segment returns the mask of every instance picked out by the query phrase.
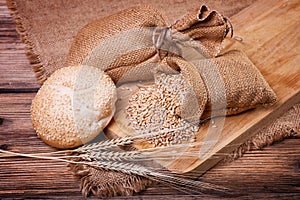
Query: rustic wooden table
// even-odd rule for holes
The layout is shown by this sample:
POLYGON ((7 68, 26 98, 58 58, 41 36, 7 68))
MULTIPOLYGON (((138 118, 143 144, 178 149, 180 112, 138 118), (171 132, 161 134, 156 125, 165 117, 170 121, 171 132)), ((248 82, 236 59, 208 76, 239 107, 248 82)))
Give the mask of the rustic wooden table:
MULTIPOLYGON (((251 199, 255 198, 272 199, 300 199, 300 134, 293 137, 259 151, 252 151, 245 154, 242 158, 230 163, 219 165, 207 172, 202 178, 202 180, 208 182, 228 187, 234 190, 234 194, 232 197, 220 196, 216 194, 209 194, 195 195, 183 193, 162 185, 158 185, 150 188, 146 191, 129 198, 132 199, 194 199, 198 198, 217 199, 251 199)), ((5 0, 0 0, 0 148, 23 153, 42 152, 53 150, 37 138, 30 121, 30 105, 33 98, 39 87, 26 57, 23 43, 18 35, 14 24, 6 6, 5 0)), ((0 159, 0 199, 21 199, 25 198, 44 199, 81 199, 83 198, 79 190, 79 182, 67 169, 65 163, 36 159, 18 158, 0 159)))

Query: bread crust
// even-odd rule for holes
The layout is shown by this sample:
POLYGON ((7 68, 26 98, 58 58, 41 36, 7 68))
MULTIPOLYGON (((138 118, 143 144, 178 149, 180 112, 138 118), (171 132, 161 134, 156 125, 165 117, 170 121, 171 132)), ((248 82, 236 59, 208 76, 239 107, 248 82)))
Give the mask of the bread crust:
POLYGON ((99 69, 95 67, 80 65, 82 66, 75 66, 62 68, 54 72, 41 87, 32 102, 31 111, 31 117, 33 126, 38 136, 47 144, 54 147, 63 149, 74 148, 90 141, 96 137, 107 125, 113 116, 115 109, 115 104, 117 97, 115 85, 109 76, 99 69))

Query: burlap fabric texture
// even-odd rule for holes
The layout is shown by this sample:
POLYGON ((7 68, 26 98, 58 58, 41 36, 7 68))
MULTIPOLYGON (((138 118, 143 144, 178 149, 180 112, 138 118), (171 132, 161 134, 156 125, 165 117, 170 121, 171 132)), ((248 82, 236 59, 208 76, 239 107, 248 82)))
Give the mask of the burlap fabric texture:
POLYGON ((120 172, 96 168, 81 164, 70 164, 69 166, 71 171, 74 172, 75 176, 79 177, 81 180, 80 187, 82 194, 86 197, 92 194, 98 197, 126 196, 132 195, 137 192, 144 190, 154 182, 141 176, 130 175, 120 172))
POLYGON ((186 113, 186 117, 193 121, 200 120, 192 116, 210 117, 210 109, 225 110, 226 115, 235 114, 262 105, 272 105, 276 100, 276 95, 260 73, 243 52, 232 51, 219 56, 223 40, 232 29, 228 19, 216 11, 210 9, 205 5, 191 12, 177 20, 172 24, 167 26, 163 16, 155 9, 149 6, 142 6, 134 7, 104 18, 93 21, 79 31, 71 47, 65 65, 69 66, 82 64, 96 66, 107 72, 116 83, 154 79, 155 73, 159 65, 165 65, 164 70, 171 74, 171 69, 181 73, 190 84, 198 101, 188 105, 183 110, 193 111, 197 113, 186 113), (219 81, 209 82, 213 77, 208 73, 214 66, 220 75, 219 81), (224 91, 224 95, 217 94, 212 98, 211 94, 213 90, 224 91), (212 87, 209 85, 220 85, 224 84, 223 88, 212 87), (221 102, 224 104, 216 105, 211 109, 212 100, 214 104, 221 102), (198 110, 194 109, 196 103, 198 110))
POLYGON ((198 87, 194 89, 195 93, 203 99, 204 92, 201 83, 204 83, 207 91, 207 103, 205 107, 205 110, 201 117, 203 119, 210 117, 212 109, 216 109, 214 115, 219 113, 222 115, 224 108, 225 110, 224 114, 229 115, 237 114, 247 110, 261 106, 270 106, 276 102, 276 95, 263 77, 260 72, 243 52, 236 50, 232 50, 214 58, 208 59, 201 59, 193 62, 192 66, 181 58, 172 56, 170 57, 166 57, 164 61, 174 68, 180 69, 182 74, 193 84, 197 84, 198 87), (225 90, 223 94, 209 94, 219 90, 218 84, 222 84, 225 90), (213 76, 216 72, 220 78, 213 76), (201 79, 196 76, 200 74, 201 79), (191 73, 193 69, 196 73, 191 73), (190 65, 187 67, 183 66, 185 65, 190 65), (197 91, 200 87, 201 91, 197 91), (215 78, 217 80, 211 80, 215 78))
POLYGON ((169 23, 174 20, 205 3, 209 5, 213 8, 220 11, 225 15, 229 17, 235 14, 252 3, 257 0, 186 0, 182 1, 174 0, 150 0, 111 1, 105 0, 46 0, 7 0, 7 4, 15 20, 18 32, 26 45, 26 52, 30 62, 36 75, 38 81, 42 83, 57 69, 63 67, 66 58, 71 45, 78 31, 84 26, 94 20, 113 14, 130 7, 145 3, 163 11, 169 23))

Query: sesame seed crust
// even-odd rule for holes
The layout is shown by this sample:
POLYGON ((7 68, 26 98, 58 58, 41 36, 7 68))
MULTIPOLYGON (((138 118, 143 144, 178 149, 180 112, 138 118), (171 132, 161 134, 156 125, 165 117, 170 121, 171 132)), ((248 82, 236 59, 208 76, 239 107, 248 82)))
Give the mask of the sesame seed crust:
POLYGON ((32 102, 31 111, 31 117, 33 126, 36 131, 38 136, 46 143, 54 147, 63 149, 76 147, 90 141, 97 136, 110 121, 115 111, 115 104, 117 97, 116 88, 111 78, 98 68, 87 66, 73 66, 59 69, 52 74, 42 86, 36 95, 32 102))

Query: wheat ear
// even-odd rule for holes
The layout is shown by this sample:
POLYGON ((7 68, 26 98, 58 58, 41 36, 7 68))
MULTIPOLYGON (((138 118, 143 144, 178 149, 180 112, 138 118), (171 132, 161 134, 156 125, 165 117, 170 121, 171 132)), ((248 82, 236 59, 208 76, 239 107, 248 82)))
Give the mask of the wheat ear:
POLYGON ((86 145, 85 145, 74 150, 74 152, 81 153, 92 151, 97 151, 107 149, 111 149, 109 148, 120 146, 124 146, 128 145, 133 144, 134 140, 134 137, 122 137, 120 138, 119 138, 108 140, 101 142, 94 143, 86 145))
POLYGON ((141 152, 137 151, 120 152, 116 151, 91 151, 81 154, 77 155, 79 156, 73 156, 76 157, 81 158, 81 159, 89 161, 96 160, 109 160, 113 161, 132 160, 137 160, 140 158, 144 157, 141 152))

